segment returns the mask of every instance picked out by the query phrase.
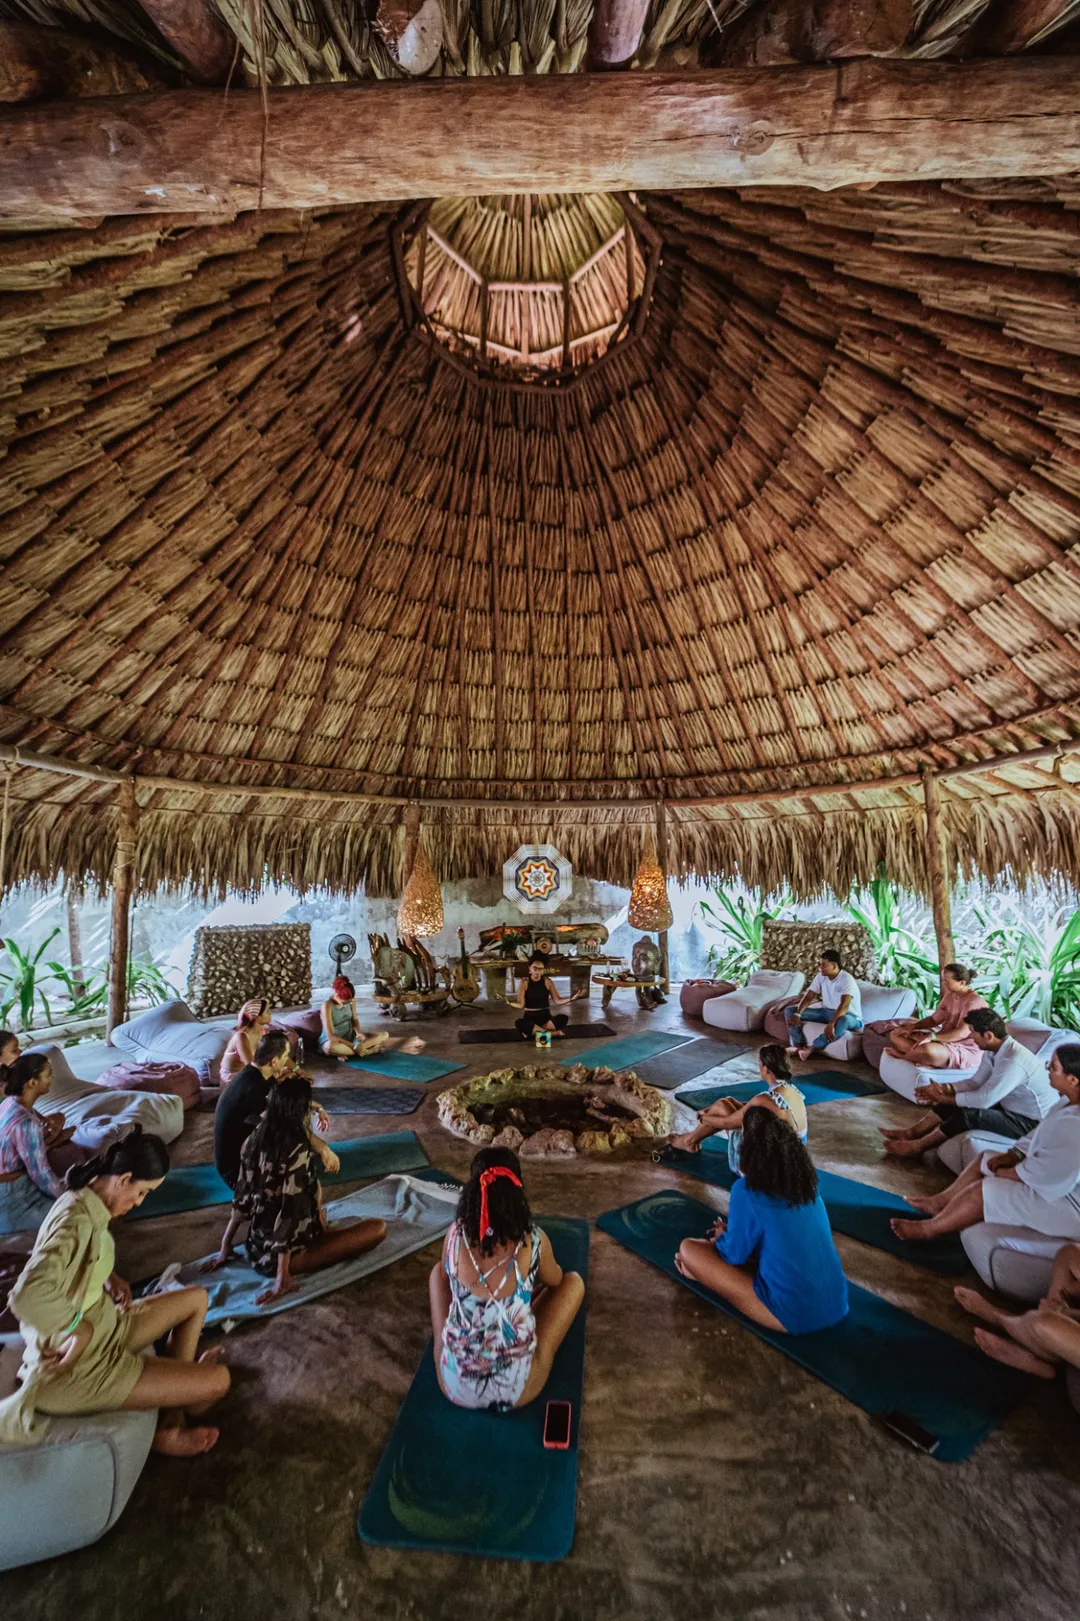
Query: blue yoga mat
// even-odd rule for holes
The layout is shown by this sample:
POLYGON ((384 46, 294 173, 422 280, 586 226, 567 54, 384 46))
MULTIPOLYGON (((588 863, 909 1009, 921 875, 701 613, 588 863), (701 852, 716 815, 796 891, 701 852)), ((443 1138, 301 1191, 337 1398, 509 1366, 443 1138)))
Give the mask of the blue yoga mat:
POLYGON ((369 1073, 407 1081, 426 1083, 467 1067, 462 1064, 422 1054, 408 1054, 393 1051, 383 1054, 375 1054, 365 1058, 347 1060, 345 1066, 369 1073))
POLYGON ((671 1049, 686 1044, 689 1039, 682 1035, 647 1031, 604 1042, 597 1046, 584 1049, 580 1054, 561 1059, 562 1067, 581 1065, 587 1068, 605 1067, 615 1071, 627 1068, 671 1049))
MULTIPOLYGON (((958 1234, 920 1243, 899 1239, 889 1225, 891 1217, 917 1218, 918 1213, 897 1195, 861 1182, 818 1169, 819 1191, 826 1207, 833 1230, 946 1276, 968 1272, 970 1265, 958 1234)), ((715 1137, 706 1140, 696 1155, 669 1148, 662 1151, 661 1162, 716 1186, 731 1189, 735 1179, 727 1160, 727 1138, 715 1137)))
POLYGON ((832 1328, 802 1335, 786 1335, 755 1325, 705 1287, 682 1277, 672 1260, 683 1237, 706 1237, 716 1212, 682 1194, 669 1189, 598 1217, 598 1228, 783 1353, 871 1415, 883 1419, 895 1413, 915 1422, 939 1441, 933 1457, 943 1462, 961 1462, 1000 1424, 1025 1392, 1025 1376, 997 1364, 974 1348, 856 1285, 849 1284, 850 1310, 844 1321, 832 1328))
MULTIPOLYGON (((699 1110, 706 1108, 722 1097, 732 1097, 743 1104, 765 1089, 760 1079, 732 1084, 680 1089, 675 1095, 677 1100, 699 1110)), ((875 1090, 853 1079, 850 1089, 844 1083, 848 1078, 837 1075, 836 1084, 827 1084, 817 1076, 810 1079, 795 1077, 792 1082, 803 1095, 807 1106, 843 1101, 848 1098, 868 1095, 875 1090)))
MULTIPOLYGON (((324 1188, 329 1189, 342 1182, 412 1170, 429 1165, 428 1157, 413 1132, 404 1131, 337 1142, 332 1145, 341 1162, 341 1169, 335 1178, 325 1178, 324 1188)), ((233 1194, 212 1163, 172 1169, 160 1187, 152 1191, 142 1205, 133 1210, 127 1220, 175 1214, 206 1206, 231 1203, 233 1194)))
MULTIPOLYGON (((586 1309, 583 1305, 556 1355, 551 1374, 542 1394, 526 1407, 502 1414, 454 1407, 438 1386, 432 1342, 427 1346, 359 1514, 356 1528, 361 1538, 371 1544, 547 1562, 564 1558, 572 1545, 575 1519, 586 1309), (571 1446, 566 1450, 545 1450, 542 1439, 547 1401, 570 1401, 572 1409, 571 1446)), ((589 1233, 586 1221, 543 1217, 542 1223, 562 1267, 587 1275, 589 1233)))

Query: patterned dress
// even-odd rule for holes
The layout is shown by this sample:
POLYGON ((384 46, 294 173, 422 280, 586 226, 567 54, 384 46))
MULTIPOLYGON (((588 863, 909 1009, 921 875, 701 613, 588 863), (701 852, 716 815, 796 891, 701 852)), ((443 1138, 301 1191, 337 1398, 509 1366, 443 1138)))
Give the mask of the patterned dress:
POLYGON ((49 1212, 55 1199, 65 1192, 65 1185, 53 1170, 48 1160, 42 1119, 15 1096, 9 1095, 0 1099, 0 1175, 6 1180, 0 1181, 0 1234, 37 1227, 49 1212))
POLYGON ((279 1253, 305 1249, 322 1236, 324 1225, 316 1156, 307 1139, 301 1140, 283 1162, 272 1159, 261 1149, 261 1131, 255 1130, 242 1147, 240 1169, 232 1208, 249 1222, 245 1248, 252 1267, 266 1276, 276 1275, 279 1253))
POLYGON ((528 1381, 536 1346, 536 1326, 532 1303, 540 1263, 541 1233, 536 1227, 525 1235, 514 1254, 484 1269, 471 1250, 459 1224, 454 1223, 445 1262, 452 1297, 440 1349, 440 1371, 444 1388, 453 1403, 462 1407, 507 1410, 518 1403, 528 1381), (462 1244, 472 1260, 482 1293, 475 1293, 456 1276, 462 1244), (502 1299, 497 1294, 513 1269, 515 1288, 502 1299), (523 1277, 520 1262, 523 1250, 530 1259, 523 1277))

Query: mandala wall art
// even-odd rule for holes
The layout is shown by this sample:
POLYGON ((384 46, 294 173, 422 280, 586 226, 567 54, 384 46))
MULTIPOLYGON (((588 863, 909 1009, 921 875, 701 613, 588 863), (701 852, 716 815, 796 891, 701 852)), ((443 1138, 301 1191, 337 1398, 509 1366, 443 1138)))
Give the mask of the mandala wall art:
POLYGON ((569 898, 572 888, 572 866, 552 845, 522 844, 503 867, 504 895, 515 903, 521 912, 528 914, 552 913, 569 898))

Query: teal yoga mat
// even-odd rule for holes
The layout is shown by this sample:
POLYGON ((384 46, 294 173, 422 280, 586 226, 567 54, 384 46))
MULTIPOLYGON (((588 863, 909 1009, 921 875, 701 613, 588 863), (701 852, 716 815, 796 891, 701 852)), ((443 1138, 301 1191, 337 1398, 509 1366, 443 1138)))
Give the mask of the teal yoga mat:
MULTIPOLYGON (((806 1078, 799 1076, 793 1078, 793 1083, 804 1096, 807 1106, 842 1101, 847 1098, 871 1095, 883 1089, 836 1072, 823 1072, 806 1078)), ((677 1100, 699 1110, 705 1108, 722 1097, 734 1097, 742 1104, 765 1089, 760 1079, 726 1085, 720 1084, 697 1088, 680 1088, 676 1094, 677 1100)))
POLYGON ((562 1067, 581 1065, 587 1068, 605 1067, 615 1071, 627 1068, 676 1047, 686 1045, 689 1038, 676 1034, 647 1031, 604 1042, 596 1047, 587 1048, 575 1056, 569 1056, 561 1060, 562 1067))
MULTIPOLYGON (((328 1192, 339 1183, 425 1167, 430 1161, 413 1132, 405 1131, 337 1142, 332 1145, 342 1164, 337 1177, 324 1179, 324 1189, 328 1192)), ((176 1214, 205 1206, 231 1203, 232 1191, 220 1176, 213 1163, 176 1168, 169 1173, 160 1187, 152 1191, 142 1205, 133 1210, 127 1220, 176 1214)))
MULTIPOLYGON (((582 1393, 586 1301, 558 1351, 548 1383, 540 1397, 526 1407, 502 1414, 457 1408, 444 1397, 437 1382, 432 1342, 427 1346, 357 1519, 358 1536, 372 1544, 541 1562, 560 1560, 569 1552, 573 1540, 578 1470, 578 1430, 582 1393), (568 1400, 572 1408, 571 1446, 565 1451, 544 1449, 542 1439, 547 1401, 568 1400)), ((543 1217, 542 1223, 562 1267, 587 1275, 589 1233, 586 1221, 543 1217)))
MULTIPOLYGON (((946 1276, 968 1272, 970 1265, 958 1235, 953 1235, 920 1243, 898 1239, 889 1224, 893 1215, 917 1219, 917 1213, 900 1197, 879 1188, 818 1169, 819 1190, 834 1230, 946 1276)), ((730 1189, 736 1179, 728 1166, 726 1137, 708 1139, 696 1155, 672 1149, 661 1150, 661 1162, 714 1185, 730 1189)))
POLYGON ((938 1440, 933 1457, 942 1462, 961 1462, 1000 1424, 1024 1393, 1025 1377, 994 1362, 975 1349, 849 1281, 850 1312, 843 1322, 829 1329, 802 1335, 786 1335, 755 1325, 705 1287, 682 1277, 672 1261, 681 1239, 706 1236, 716 1212, 682 1194, 669 1189, 598 1217, 599 1229, 738 1322, 871 1415, 883 1420, 894 1413, 913 1421, 938 1440))
POLYGON ((407 1081, 426 1083, 467 1067, 462 1064, 422 1054, 408 1054, 393 1051, 383 1054, 377 1054, 364 1058, 347 1060, 344 1066, 365 1072, 407 1081))

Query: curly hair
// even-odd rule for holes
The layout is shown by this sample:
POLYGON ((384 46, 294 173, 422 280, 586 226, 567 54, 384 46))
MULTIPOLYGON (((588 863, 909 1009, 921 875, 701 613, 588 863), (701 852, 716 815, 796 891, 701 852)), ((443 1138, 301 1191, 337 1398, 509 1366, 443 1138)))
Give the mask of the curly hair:
POLYGON ((511 1150, 490 1147, 479 1150, 472 1163, 470 1177, 460 1196, 456 1219, 471 1249, 490 1256, 499 1246, 518 1244, 532 1228, 532 1219, 528 1199, 522 1186, 516 1186, 506 1177, 495 1178, 487 1190, 489 1233, 480 1233, 481 1189, 480 1175, 486 1170, 501 1166, 521 1180, 521 1167, 517 1156, 511 1150))
POLYGON ((744 1115, 739 1156, 739 1167, 747 1187, 753 1191, 782 1200, 790 1206, 810 1205, 816 1200, 818 1188, 817 1175, 808 1151, 792 1128, 770 1109, 760 1105, 748 1107, 744 1115))

